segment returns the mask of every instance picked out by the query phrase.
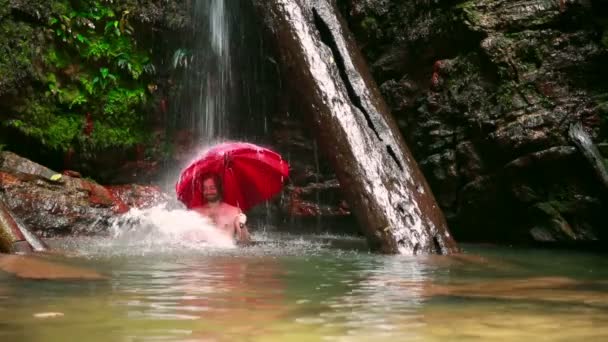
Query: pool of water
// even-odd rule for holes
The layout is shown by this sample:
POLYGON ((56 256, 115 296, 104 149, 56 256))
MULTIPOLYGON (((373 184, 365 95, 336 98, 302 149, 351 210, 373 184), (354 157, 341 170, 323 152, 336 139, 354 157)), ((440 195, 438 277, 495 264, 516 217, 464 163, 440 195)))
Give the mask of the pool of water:
POLYGON ((53 257, 61 262, 97 270, 108 277, 103 281, 46 281, 21 279, 0 271, 0 341, 340 341, 502 341, 549 340, 553 341, 608 340, 608 260, 605 256, 575 252, 533 250, 474 246, 465 246, 466 257, 407 257, 370 254, 358 247, 364 244, 356 238, 324 236, 299 237, 284 235, 258 234, 259 245, 245 248, 147 248, 113 244, 111 240, 62 240, 53 242, 56 246, 77 252, 69 257, 53 257))

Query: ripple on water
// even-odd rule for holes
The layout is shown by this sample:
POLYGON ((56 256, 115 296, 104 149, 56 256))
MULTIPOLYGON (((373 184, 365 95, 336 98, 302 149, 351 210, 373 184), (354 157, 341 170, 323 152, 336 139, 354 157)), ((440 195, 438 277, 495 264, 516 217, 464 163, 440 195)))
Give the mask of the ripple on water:
POLYGON ((554 253, 540 259, 533 251, 508 256, 513 262, 505 261, 474 263, 460 259, 397 257, 376 255, 350 250, 337 250, 320 237, 295 237, 291 235, 263 233, 257 235, 262 243, 246 248, 227 249, 215 248, 161 253, 157 251, 129 254, 129 248, 88 246, 89 240, 70 240, 86 258, 68 258, 110 275, 108 280, 95 284, 74 282, 62 283, 21 281, 6 276, 0 284, 0 335, 3 340, 61 340, 68 336, 89 341, 124 340, 130 336, 135 340, 256 340, 409 341, 530 340, 534 339, 601 340, 608 338, 608 285, 603 281, 608 275, 602 272, 606 265, 604 258, 554 253), (60 312, 66 314, 53 325, 54 320, 35 320, 32 315, 41 312, 60 312), (569 263, 579 263, 592 270, 595 278, 582 278, 577 268, 569 263), (28 324, 28 337, 11 333, 18 327, 28 324))

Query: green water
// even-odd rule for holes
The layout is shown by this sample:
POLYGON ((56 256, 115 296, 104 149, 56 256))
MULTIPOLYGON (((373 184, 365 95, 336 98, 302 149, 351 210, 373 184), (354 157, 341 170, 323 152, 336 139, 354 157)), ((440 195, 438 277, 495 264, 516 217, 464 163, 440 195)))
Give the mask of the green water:
MULTIPOLYGON (((89 242, 66 242, 64 248, 76 248, 82 255, 66 258, 63 262, 96 269, 109 277, 105 281, 36 281, 19 279, 0 272, 0 341, 398 341, 608 341, 608 259, 602 255, 568 252, 465 246, 468 255, 480 255, 484 258, 409 257, 376 255, 344 247, 338 249, 319 237, 293 238, 283 237, 268 240, 259 246, 235 250, 163 250, 109 247, 109 242, 91 247, 89 242), (35 314, 57 312, 64 315, 54 318, 37 318, 35 314)), ((341 245, 357 245, 357 241, 346 238, 341 245)))

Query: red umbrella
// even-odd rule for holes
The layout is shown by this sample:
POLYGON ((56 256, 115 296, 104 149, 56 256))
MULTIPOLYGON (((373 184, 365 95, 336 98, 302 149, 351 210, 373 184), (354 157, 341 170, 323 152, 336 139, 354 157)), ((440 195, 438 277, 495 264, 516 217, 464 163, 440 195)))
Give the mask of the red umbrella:
POLYGON ((223 191, 223 201, 245 211, 258 204, 269 199, 280 192, 289 173, 289 164, 283 160, 279 154, 270 150, 253 144, 240 142, 230 142, 218 145, 209 150, 183 170, 176 185, 177 197, 189 208, 194 208, 202 206, 206 203, 202 195, 202 180, 203 176, 214 174, 219 176, 222 181, 223 191))

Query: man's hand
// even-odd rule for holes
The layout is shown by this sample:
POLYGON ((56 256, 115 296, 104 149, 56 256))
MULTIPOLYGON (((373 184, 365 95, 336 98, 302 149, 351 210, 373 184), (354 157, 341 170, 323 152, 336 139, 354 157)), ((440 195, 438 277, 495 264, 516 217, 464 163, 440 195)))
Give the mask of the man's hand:
POLYGON ((238 226, 241 227, 245 226, 247 220, 247 216, 245 214, 241 213, 238 215, 237 216, 236 221, 238 226))
POLYGON ((248 230, 246 226, 247 217, 244 213, 239 213, 235 219, 235 233, 237 242, 241 243, 245 243, 250 242, 250 236, 248 230))

